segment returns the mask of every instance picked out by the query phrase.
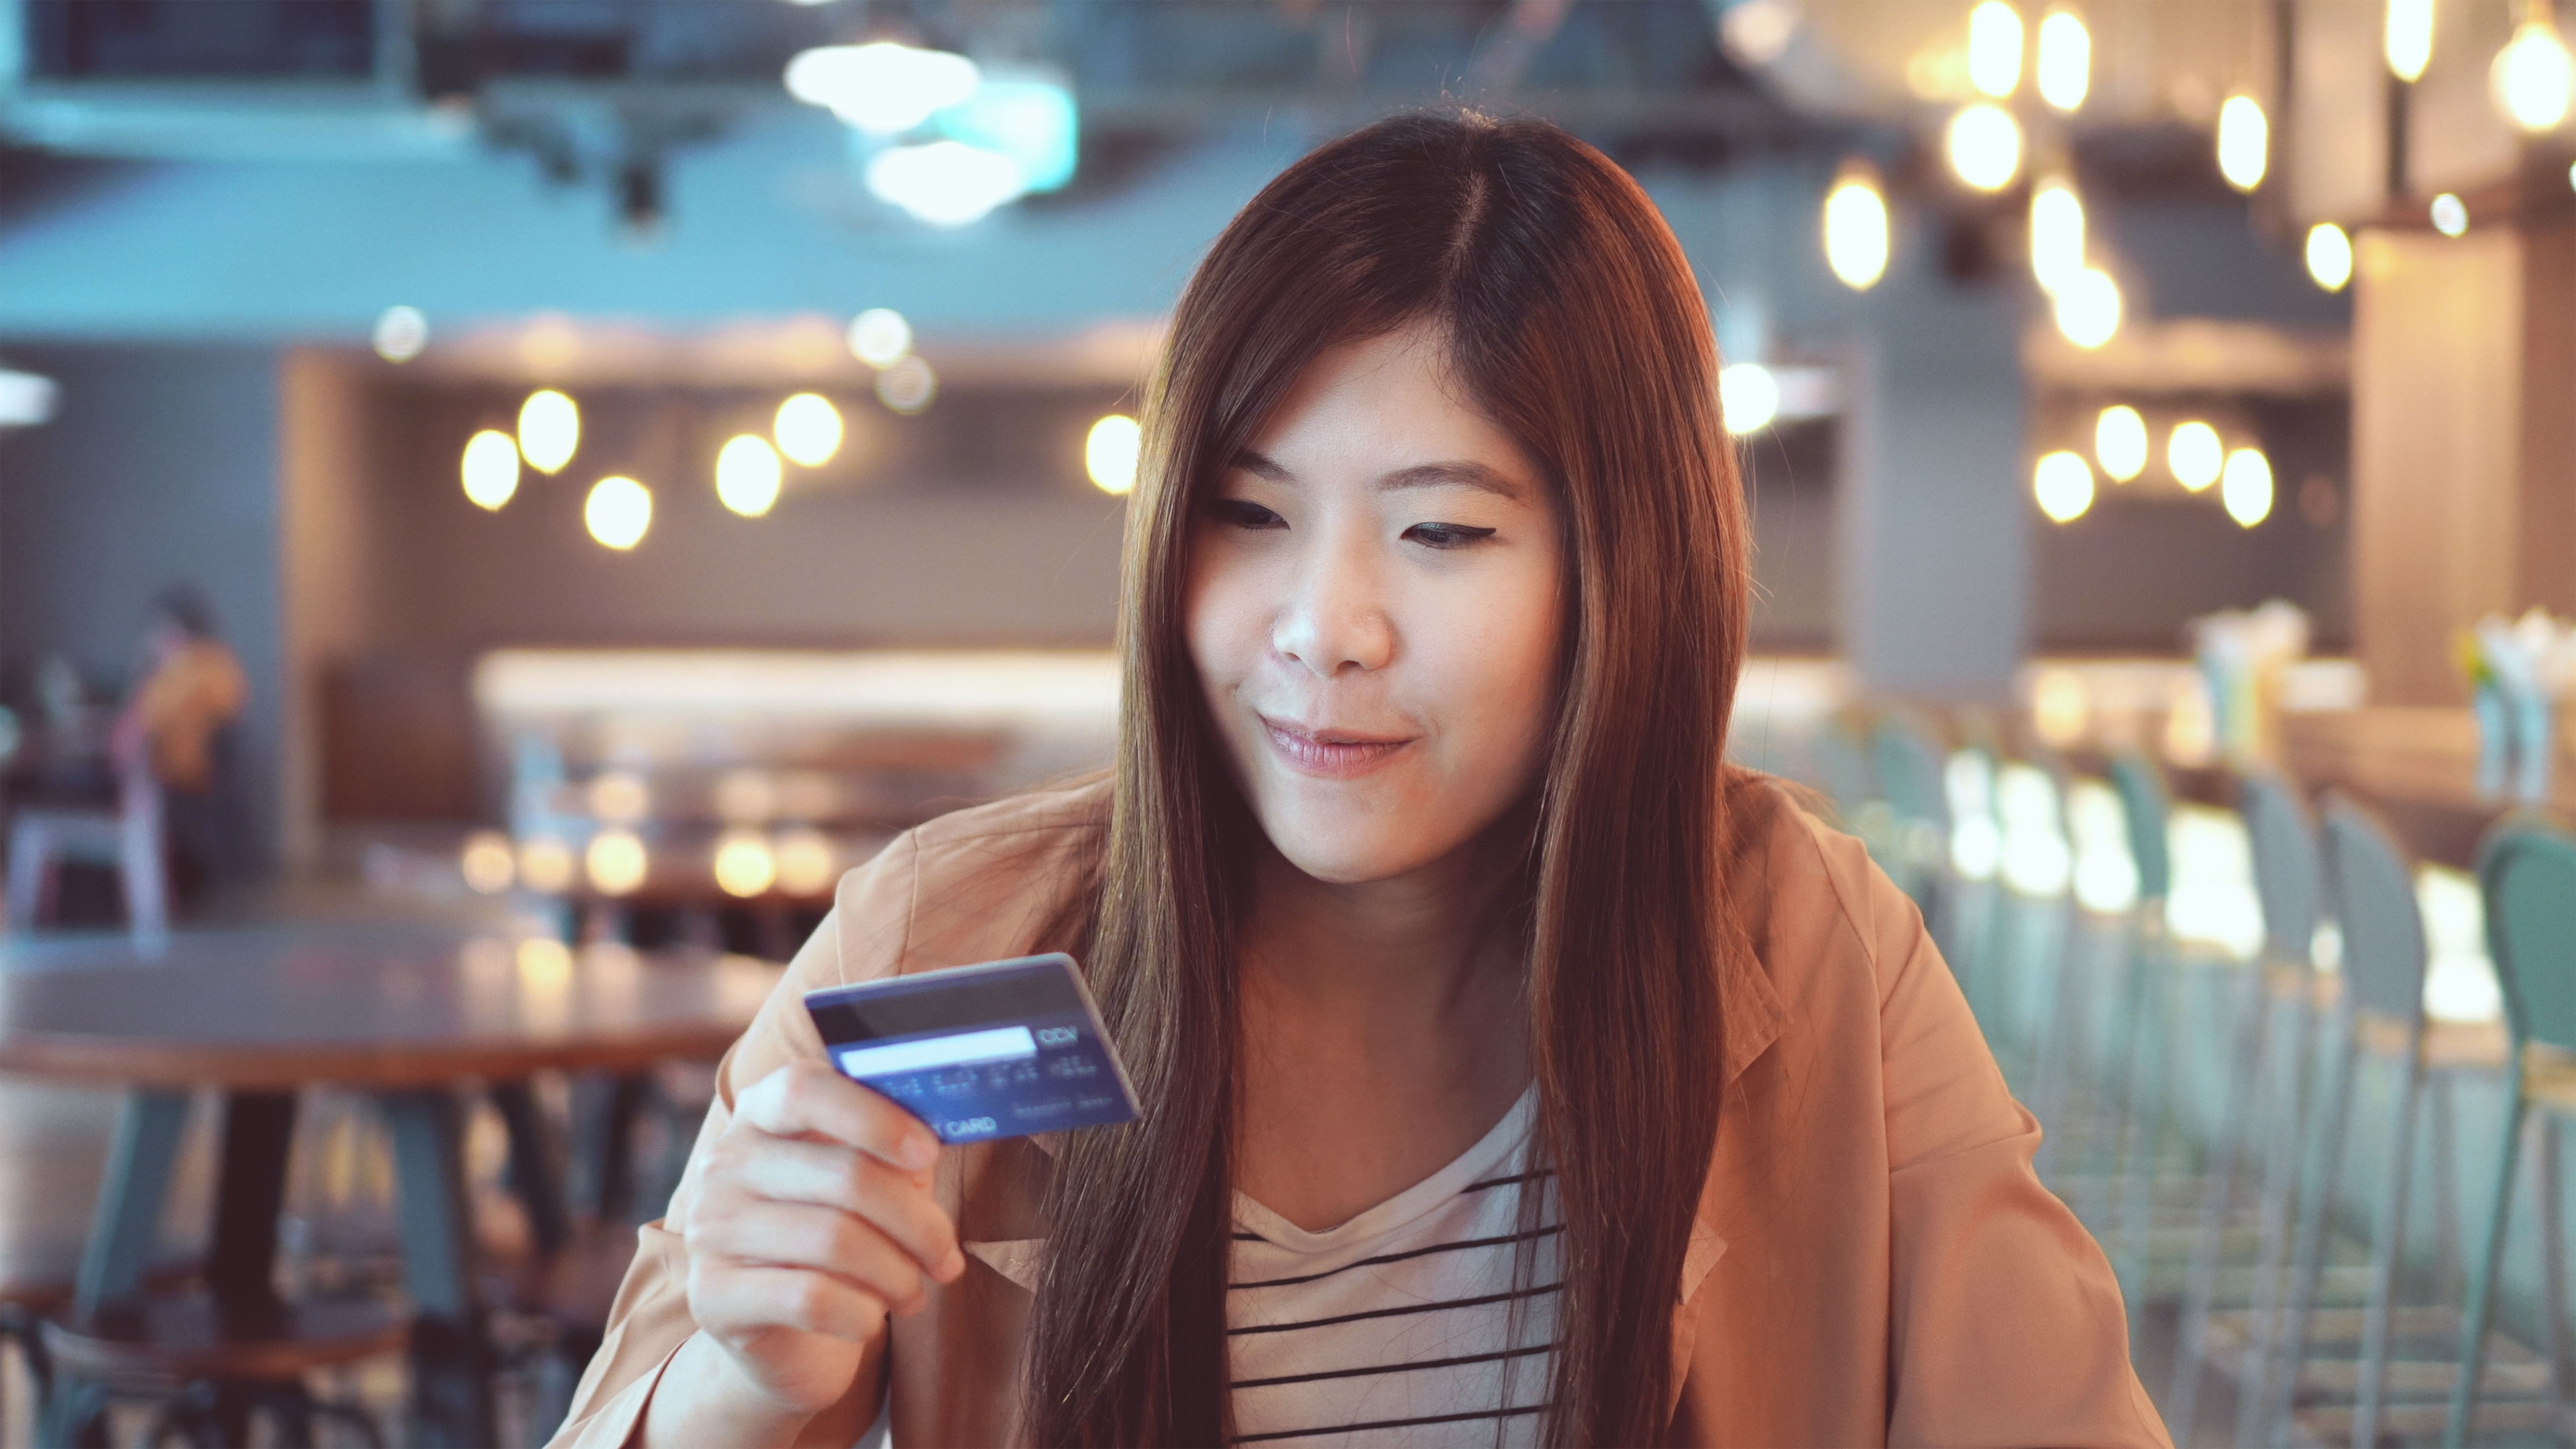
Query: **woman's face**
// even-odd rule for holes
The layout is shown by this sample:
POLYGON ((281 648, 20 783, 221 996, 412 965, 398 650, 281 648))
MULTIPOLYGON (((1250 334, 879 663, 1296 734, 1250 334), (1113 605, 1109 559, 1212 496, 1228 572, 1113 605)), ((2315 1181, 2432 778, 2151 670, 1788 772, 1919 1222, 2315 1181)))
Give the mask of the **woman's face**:
POLYGON ((1389 880, 1442 859, 1495 822, 1525 794, 1543 765, 1553 718, 1562 621, 1560 521, 1540 469, 1508 434, 1469 404, 1446 377, 1438 332, 1414 328, 1326 352, 1313 363, 1261 433, 1221 476, 1199 514, 1186 614, 1189 644, 1211 714, 1250 804, 1274 847, 1304 873, 1335 884, 1389 880))

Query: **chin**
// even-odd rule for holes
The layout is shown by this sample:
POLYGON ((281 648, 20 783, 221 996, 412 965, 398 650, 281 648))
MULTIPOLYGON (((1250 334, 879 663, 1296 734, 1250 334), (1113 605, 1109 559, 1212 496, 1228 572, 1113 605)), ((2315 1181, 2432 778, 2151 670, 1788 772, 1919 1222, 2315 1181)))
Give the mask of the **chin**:
POLYGON ((1437 861, 1463 841, 1432 837, 1400 810, 1317 809, 1301 804, 1257 802, 1254 812, 1270 842, 1283 858, 1306 875, 1330 884, 1355 885, 1397 878, 1437 861))

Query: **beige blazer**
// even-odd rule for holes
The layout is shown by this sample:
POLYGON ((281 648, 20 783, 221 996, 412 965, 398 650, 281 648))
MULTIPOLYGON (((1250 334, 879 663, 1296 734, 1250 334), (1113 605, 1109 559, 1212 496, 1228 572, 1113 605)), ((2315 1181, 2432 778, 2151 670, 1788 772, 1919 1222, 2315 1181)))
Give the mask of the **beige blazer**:
MULTIPOLYGON (((1724 984, 1722 1051, 1728 1087, 1716 1151, 1675 1298, 1673 1443, 1768 1446, 2164 1446, 2169 1438, 2130 1366, 2121 1293, 2100 1249, 2030 1169, 2039 1127, 2009 1092, 1917 910, 1850 838, 1822 826, 1772 783, 1739 789, 1737 844, 1727 865, 1755 952, 1724 984)), ((723 1126, 737 1093, 793 1057, 822 1055, 800 995, 819 987, 1028 953, 1066 898, 1107 825, 1108 788, 1097 784, 964 810, 908 832, 839 884, 835 906, 724 1064, 699 1149, 723 1126)), ((887 1403, 894 1442, 907 1448, 1012 1442, 1016 1368, 1023 1338, 1044 1146, 1025 1139, 949 1150, 939 1171, 940 1194, 970 1248, 967 1275, 880 1337, 842 1402, 810 1423, 799 1444, 850 1446, 887 1403)), ((605 1336, 554 1444, 609 1449, 632 1441, 664 1366, 694 1330, 686 1299, 686 1245, 667 1222, 685 1221, 697 1185, 694 1159, 662 1222, 646 1226, 605 1336)))

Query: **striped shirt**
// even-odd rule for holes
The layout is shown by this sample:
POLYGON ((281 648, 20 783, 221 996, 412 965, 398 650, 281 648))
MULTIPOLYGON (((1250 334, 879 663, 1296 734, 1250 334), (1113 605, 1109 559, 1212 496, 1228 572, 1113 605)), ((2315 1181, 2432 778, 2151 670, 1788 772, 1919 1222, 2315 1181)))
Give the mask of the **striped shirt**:
POLYGON ((1368 1449, 1536 1444, 1557 1317, 1559 1227, 1544 1173, 1528 1169, 1534 1087, 1476 1144, 1435 1175, 1328 1232, 1306 1232, 1238 1192, 1227 1310, 1235 1442, 1368 1449), (1534 1229, 1521 1219, 1521 1193, 1535 1185, 1545 1212, 1534 1229), (1516 1258, 1525 1248, 1533 1254, 1533 1275, 1516 1282, 1516 1258))

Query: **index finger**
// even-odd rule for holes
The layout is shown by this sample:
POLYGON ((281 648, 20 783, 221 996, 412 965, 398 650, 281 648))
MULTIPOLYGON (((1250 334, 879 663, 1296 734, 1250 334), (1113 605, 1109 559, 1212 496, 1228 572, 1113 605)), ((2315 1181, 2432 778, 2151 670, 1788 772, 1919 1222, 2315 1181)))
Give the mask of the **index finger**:
POLYGON ((927 1126, 890 1099, 814 1061, 796 1061, 780 1068, 747 1089, 736 1103, 736 1120, 777 1136, 812 1134, 846 1144, 905 1171, 920 1171, 935 1165, 941 1144, 927 1126))

